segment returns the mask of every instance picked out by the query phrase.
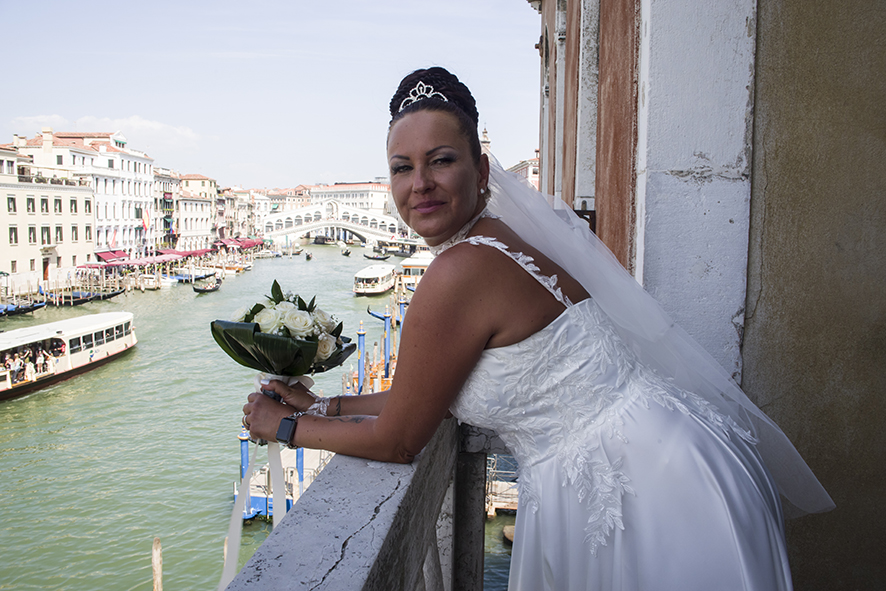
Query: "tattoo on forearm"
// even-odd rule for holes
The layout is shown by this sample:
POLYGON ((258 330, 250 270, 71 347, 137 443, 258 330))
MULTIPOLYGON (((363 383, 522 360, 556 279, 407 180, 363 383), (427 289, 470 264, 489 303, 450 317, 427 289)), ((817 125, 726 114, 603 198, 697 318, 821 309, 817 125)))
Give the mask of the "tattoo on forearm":
POLYGON ((336 397, 336 408, 333 416, 340 416, 341 414, 341 397, 336 397))
POLYGON ((346 423, 361 423, 369 417, 364 416, 354 415, 341 417, 338 416, 334 417, 326 417, 331 421, 341 422, 346 423))

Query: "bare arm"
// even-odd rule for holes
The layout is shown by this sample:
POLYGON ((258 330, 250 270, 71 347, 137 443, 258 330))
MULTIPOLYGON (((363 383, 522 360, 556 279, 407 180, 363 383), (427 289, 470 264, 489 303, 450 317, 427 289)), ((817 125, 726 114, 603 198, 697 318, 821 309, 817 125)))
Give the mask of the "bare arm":
MULTIPOLYGON (((490 289, 490 278, 495 271, 489 264, 494 260, 479 248, 452 248, 439 257, 425 275, 410 305, 408 317, 404 324, 399 350, 398 367, 390 390, 385 393, 341 399, 342 416, 325 417, 306 415, 299 419, 294 444, 305 447, 326 449, 340 453, 384 461, 410 462, 430 440, 495 331, 502 307, 495 288, 490 289)), ((280 419, 292 413, 293 408, 253 393, 245 409, 253 436, 273 440, 280 419)))
MULTIPOLYGON (((326 399, 327 405, 325 416, 338 416, 353 415, 376 416, 381 412, 388 395, 388 390, 359 396, 337 396, 326 399)), ((305 411, 315 402, 314 396, 305 386, 300 383, 289 386, 282 382, 273 380, 263 387, 280 395, 285 403, 290 407, 290 415, 292 410, 305 411)))

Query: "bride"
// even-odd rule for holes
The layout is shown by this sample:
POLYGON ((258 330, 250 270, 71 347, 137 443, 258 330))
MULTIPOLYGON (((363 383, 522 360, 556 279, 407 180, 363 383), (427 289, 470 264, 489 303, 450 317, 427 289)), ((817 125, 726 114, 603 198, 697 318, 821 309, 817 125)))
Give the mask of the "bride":
POLYGON ((480 152, 477 108, 469 90, 445 69, 433 68, 408 74, 393 97, 387 147, 393 197, 401 217, 438 252, 414 294, 402 332, 397 371, 390 390, 360 397, 317 398, 304 388, 272 381, 267 388, 282 395, 285 405, 253 392, 242 410, 253 437, 384 461, 411 462, 450 413, 471 424, 496 430, 519 462, 519 501, 509 589, 783 590, 792 588, 783 528, 782 494, 792 512, 818 512, 833 508, 832 502, 781 430, 750 402, 719 366, 676 326, 564 204, 538 194, 480 152))

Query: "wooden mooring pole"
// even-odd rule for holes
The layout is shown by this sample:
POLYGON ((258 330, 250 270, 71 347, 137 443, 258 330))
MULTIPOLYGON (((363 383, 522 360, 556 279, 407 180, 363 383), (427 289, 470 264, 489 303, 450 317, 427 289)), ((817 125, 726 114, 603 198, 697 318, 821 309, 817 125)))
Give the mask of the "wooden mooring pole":
POLYGON ((155 537, 153 541, 152 550, 152 563, 153 585, 153 591, 162 591, 162 551, 160 539, 159 537, 155 537))

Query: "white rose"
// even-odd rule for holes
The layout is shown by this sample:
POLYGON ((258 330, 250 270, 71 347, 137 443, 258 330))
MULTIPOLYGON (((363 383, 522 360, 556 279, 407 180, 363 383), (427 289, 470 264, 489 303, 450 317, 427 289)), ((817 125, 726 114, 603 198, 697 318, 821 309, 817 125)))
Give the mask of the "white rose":
POLYGON ((333 316, 316 307, 313 313, 315 322, 322 332, 327 333, 331 333, 336 328, 337 324, 333 316))
POLYGON ((329 335, 324 335, 319 338, 317 352, 314 361, 323 361, 329 358, 336 349, 336 339, 329 335))
POLYGON ((237 309, 233 314, 231 318, 231 322, 243 322, 246 316, 252 308, 249 306, 244 306, 237 309))
POLYGON ((313 333, 313 322, 310 313, 293 308, 286 311, 282 318, 282 323, 290 332, 291 336, 301 338, 308 336, 313 333))
POLYGON ((287 311, 295 308, 295 304, 291 302, 287 301, 282 301, 274 307, 274 308, 282 313, 284 313, 287 311))
POLYGON ((271 334, 276 333, 282 325, 282 318, 278 311, 273 308, 267 307, 258 312, 253 320, 260 325, 261 332, 271 334))

